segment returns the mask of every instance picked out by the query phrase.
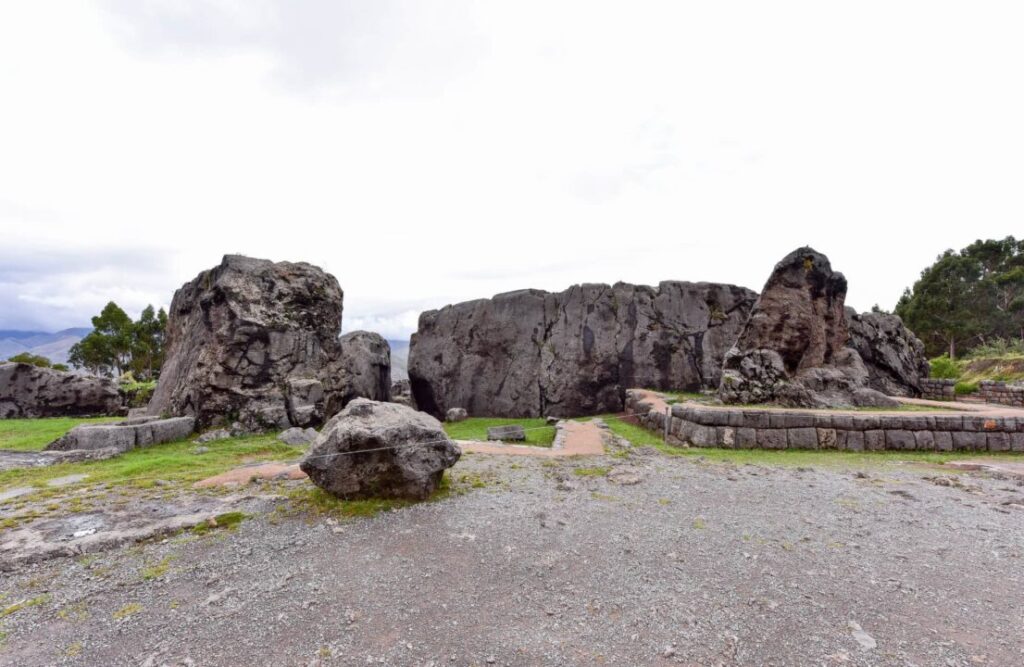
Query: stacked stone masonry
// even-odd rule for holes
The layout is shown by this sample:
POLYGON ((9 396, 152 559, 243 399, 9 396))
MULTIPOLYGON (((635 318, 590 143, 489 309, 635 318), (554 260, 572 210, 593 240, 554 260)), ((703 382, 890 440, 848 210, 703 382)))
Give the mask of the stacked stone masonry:
POLYGON ((922 398, 930 400, 945 401, 955 401, 955 381, 948 379, 941 379, 921 378, 920 383, 922 398))
POLYGON ((627 411, 636 414, 641 425, 658 433, 664 433, 665 420, 669 419, 668 444, 702 447, 780 449, 829 449, 853 451, 894 450, 1024 452, 1024 418, 983 416, 974 414, 866 414, 739 408, 715 408, 689 404, 671 406, 670 415, 652 409, 631 391, 627 393, 627 411))
POLYGON ((981 381, 979 384, 979 395, 985 402, 1018 407, 1024 407, 1024 386, 1007 384, 1006 382, 994 381, 981 381))

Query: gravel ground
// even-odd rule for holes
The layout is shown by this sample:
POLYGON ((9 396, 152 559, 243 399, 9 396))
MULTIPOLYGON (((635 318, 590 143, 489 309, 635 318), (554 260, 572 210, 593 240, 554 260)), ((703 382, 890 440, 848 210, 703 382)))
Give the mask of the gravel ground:
POLYGON ((479 482, 458 495, 363 519, 340 521, 289 510, 289 500, 268 493, 307 482, 261 484, 245 506, 254 516, 232 531, 191 534, 75 559, 61 558, 2 573, 0 608, 25 600, 31 602, 0 621, 7 638, 0 654, 1 665, 676 665, 1024 665, 1024 489, 1017 480, 976 473, 951 476, 933 468, 892 466, 849 469, 808 469, 719 464, 641 451, 624 458, 546 460, 468 455, 453 472, 479 482))

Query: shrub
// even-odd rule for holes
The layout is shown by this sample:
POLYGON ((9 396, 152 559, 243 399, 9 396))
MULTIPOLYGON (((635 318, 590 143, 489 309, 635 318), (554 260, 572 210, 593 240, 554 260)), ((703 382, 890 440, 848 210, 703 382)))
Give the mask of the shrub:
POLYGON ((943 355, 935 358, 930 361, 930 377, 937 379, 958 379, 962 373, 959 365, 956 361, 949 358, 948 354, 943 355))
POLYGON ((999 357, 1003 357, 1013 355, 1024 355, 1024 339, 1018 338, 995 338, 973 348, 965 357, 969 359, 999 357))
POLYGON ((978 382, 957 382, 954 389, 957 395, 964 395, 976 393, 979 388, 978 382))

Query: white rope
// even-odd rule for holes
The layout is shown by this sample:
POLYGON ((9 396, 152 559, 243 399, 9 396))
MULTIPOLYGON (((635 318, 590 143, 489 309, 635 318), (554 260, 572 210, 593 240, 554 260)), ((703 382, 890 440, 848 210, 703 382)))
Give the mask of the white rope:
MULTIPOLYGON (((425 446, 450 442, 453 438, 446 438, 437 440, 407 443, 368 449, 356 450, 304 457, 304 460, 310 460, 383 451, 425 446)), ((91 481, 85 480, 71 483, 50 489, 42 488, 25 495, 26 497, 38 492, 50 490, 54 491, 76 487, 109 484, 120 484, 129 482, 166 480, 166 476, 150 476, 148 477, 122 478, 108 481, 91 481)), ((627 413, 629 414, 601 417, 603 421, 616 420, 622 421, 639 417, 642 413, 627 413)), ((556 428, 556 424, 535 427, 523 428, 523 432, 556 428)), ((583 417, 565 421, 574 421, 583 417)), ((19 496, 10 500, 16 500, 19 496)))

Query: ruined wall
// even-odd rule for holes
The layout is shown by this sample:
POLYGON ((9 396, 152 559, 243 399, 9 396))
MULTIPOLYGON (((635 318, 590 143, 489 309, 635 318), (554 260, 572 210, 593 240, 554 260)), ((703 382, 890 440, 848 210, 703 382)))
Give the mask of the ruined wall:
POLYGON ((636 413, 639 424, 663 434, 666 417, 669 421, 669 444, 703 447, 784 449, 830 449, 854 451, 894 450, 1024 452, 1024 420, 975 414, 903 414, 839 413, 824 411, 806 412, 741 408, 717 408, 689 404, 672 406, 670 416, 649 408, 642 400, 631 392, 627 399, 627 410, 636 413))

